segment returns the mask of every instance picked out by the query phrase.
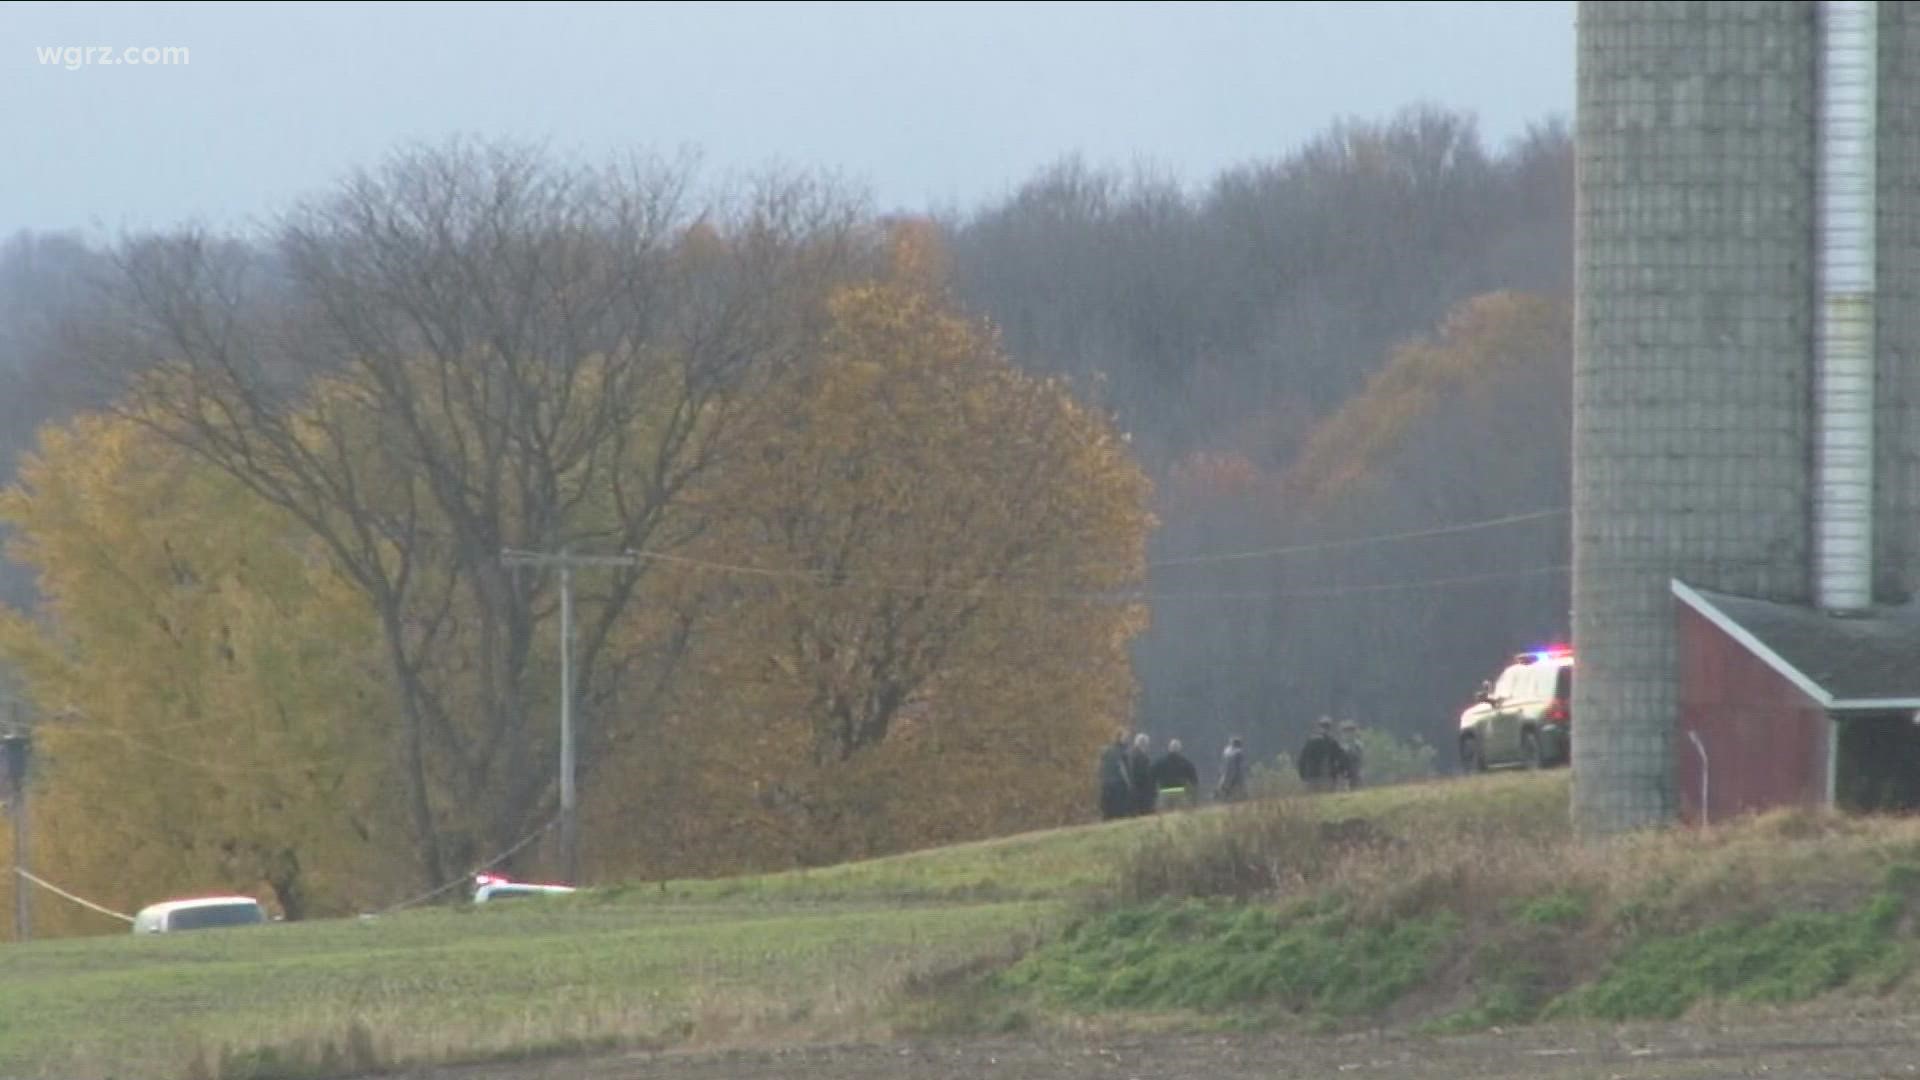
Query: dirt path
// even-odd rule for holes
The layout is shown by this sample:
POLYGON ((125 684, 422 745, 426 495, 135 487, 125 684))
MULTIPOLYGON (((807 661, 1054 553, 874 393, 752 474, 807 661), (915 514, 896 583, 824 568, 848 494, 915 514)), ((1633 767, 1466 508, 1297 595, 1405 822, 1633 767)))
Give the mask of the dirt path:
POLYGON ((1489 1078, 1576 1080, 1702 1080, 1739 1077, 1793 1078, 1797 1080, 1920 1077, 1920 1017, 1801 1017, 1727 1024, 1682 1023, 1614 1028, 1539 1029, 1448 1038, 1376 1035, 1307 1038, 1271 1035, 1136 1037, 1082 1040, 1046 1037, 962 1039, 759 1051, 647 1053, 404 1073, 409 1080, 885 1080, 1315 1080, 1332 1077, 1390 1077, 1414 1080, 1489 1078))

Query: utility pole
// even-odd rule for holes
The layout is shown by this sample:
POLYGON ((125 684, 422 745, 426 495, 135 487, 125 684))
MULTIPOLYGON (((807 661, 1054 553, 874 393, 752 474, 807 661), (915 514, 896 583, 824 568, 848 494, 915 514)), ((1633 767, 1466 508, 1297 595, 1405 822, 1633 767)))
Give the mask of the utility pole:
POLYGON ((27 773, 31 746, 28 730, 19 722, 20 707, 15 703, 10 710, 10 724, 0 738, 0 757, 4 757, 4 771, 7 781, 7 807, 12 824, 12 889, 14 900, 14 941, 23 942, 31 939, 30 885, 21 872, 29 869, 27 773))
POLYGON ((557 566, 560 575, 561 614, 560 659, 561 663, 559 793, 562 854, 567 885, 579 884, 579 844, 576 802, 576 756, 573 711, 572 639, 572 570, 577 567, 608 566, 633 566, 639 559, 634 555, 602 556, 576 555, 565 549, 557 553, 504 549, 501 558, 505 565, 557 566))

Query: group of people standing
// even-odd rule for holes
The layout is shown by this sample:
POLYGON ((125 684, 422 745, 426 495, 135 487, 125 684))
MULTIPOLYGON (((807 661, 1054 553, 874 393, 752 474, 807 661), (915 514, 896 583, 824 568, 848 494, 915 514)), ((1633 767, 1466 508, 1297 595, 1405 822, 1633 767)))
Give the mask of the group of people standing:
POLYGON ((1102 752, 1099 771, 1100 806, 1103 820, 1152 814, 1158 808, 1162 793, 1191 803, 1199 789, 1198 770, 1184 754, 1180 739, 1170 740, 1166 754, 1156 759, 1151 755, 1151 738, 1145 733, 1136 734, 1130 743, 1122 730, 1102 752))
MULTIPOLYGON (((1170 740, 1166 754, 1156 759, 1151 754, 1151 736, 1140 732, 1130 739, 1125 731, 1119 731, 1100 755, 1098 779, 1100 809, 1104 820, 1153 814, 1164 798, 1193 806, 1200 792, 1198 770, 1183 753, 1181 740, 1170 740)), ((1320 716, 1315 731, 1303 747, 1297 765, 1299 775, 1312 792, 1359 788, 1363 755, 1355 721, 1345 721, 1337 738, 1331 717, 1320 716)), ((1232 802, 1246 797, 1249 778, 1244 743, 1238 736, 1231 738, 1222 755, 1220 775, 1214 794, 1219 801, 1232 802)))

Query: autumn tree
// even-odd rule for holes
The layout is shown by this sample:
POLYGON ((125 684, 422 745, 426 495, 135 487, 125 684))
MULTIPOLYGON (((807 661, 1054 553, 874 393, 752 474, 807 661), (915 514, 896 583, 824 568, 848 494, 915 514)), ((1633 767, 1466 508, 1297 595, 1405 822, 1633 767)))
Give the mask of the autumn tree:
POLYGON ((1073 820, 1085 814, 1091 755, 1132 710, 1127 644, 1142 622, 1136 598, 1149 519, 1147 482, 1108 419, 1076 402, 1060 383, 1020 373, 986 327, 957 313, 945 289, 941 253, 929 232, 900 226, 888 276, 839 289, 829 304, 831 322, 819 345, 779 388, 780 416, 702 495, 718 511, 692 573, 709 614, 692 652, 699 682, 686 683, 668 749, 681 775, 670 777, 686 850, 734 850, 752 840, 762 862, 819 862, 1006 829, 1073 820))
MULTIPOLYGON (((121 250, 119 305, 96 320, 82 347, 108 371, 136 374, 121 410, 226 474, 309 531, 373 611, 397 708, 391 743, 421 879, 436 882, 525 835, 554 812, 551 669, 542 650, 555 606, 552 580, 501 566, 501 549, 672 550, 701 527, 673 513, 686 489, 725 455, 760 387, 792 363, 812 336, 808 316, 849 257, 852 211, 842 198, 803 183, 770 183, 736 201, 703 206, 690 196, 688 172, 668 166, 569 167, 515 146, 456 146, 406 151, 284 218, 263 250, 193 232, 140 239, 121 250)), ((641 563, 584 581, 576 639, 583 768, 591 768, 613 725, 616 689, 644 684, 639 674, 671 663, 676 643, 614 637, 653 563, 641 563)), ((617 705, 622 720, 641 713, 644 702, 617 705)))
MULTIPOLYGON (((1396 349, 1385 368, 1311 436, 1287 475, 1287 497, 1315 500, 1351 496, 1356 486, 1388 480, 1383 473, 1413 441, 1451 431, 1457 434, 1446 460, 1466 477, 1485 478, 1513 448, 1534 447, 1539 453, 1529 460, 1561 459, 1571 428, 1570 373, 1555 361, 1566 357, 1570 313, 1565 302, 1550 296, 1506 291, 1477 296, 1457 306, 1432 335, 1411 340, 1396 349), (1460 438, 1458 434, 1497 424, 1501 437, 1494 441, 1460 438)), ((1459 509, 1463 491, 1442 489, 1425 493, 1430 500, 1445 497, 1448 509, 1459 509)), ((1464 507, 1470 513, 1487 509, 1483 503, 1464 507)))
MULTIPOLYGON (((108 417, 86 416, 45 432, 15 487, 0 495, 0 518, 14 529, 14 553, 37 569, 47 615, 0 614, 0 662, 17 666, 40 709, 37 742, 43 782, 35 802, 42 872, 125 910, 172 893, 219 887, 265 894, 289 918, 351 911, 373 901, 407 851, 380 729, 390 713, 376 624, 364 600, 334 574, 324 552, 299 524, 226 476, 136 424, 108 417)), ((75 909, 59 909, 41 919, 45 929, 59 929, 75 909)))

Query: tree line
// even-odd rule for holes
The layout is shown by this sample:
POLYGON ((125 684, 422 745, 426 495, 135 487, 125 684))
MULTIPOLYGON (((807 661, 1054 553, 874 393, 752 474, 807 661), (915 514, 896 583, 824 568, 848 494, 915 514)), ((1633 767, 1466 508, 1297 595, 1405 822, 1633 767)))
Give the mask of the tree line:
MULTIPOLYGON (((1090 816, 1093 750, 1120 725, 1210 748, 1245 733, 1257 758, 1290 749, 1321 711, 1444 745, 1467 690, 1511 652, 1565 631, 1571 144, 1556 124, 1490 150, 1467 117, 1423 107, 1378 123, 1343 122, 1288 156, 1231 170, 1200 189, 1066 160, 1000 201, 948 219, 881 220, 848 193, 796 176, 721 193, 672 163, 569 164, 506 145, 412 147, 291 211, 268 233, 142 235, 105 250, 62 236, 19 236, 0 249, 0 445, 19 481, 5 503, 7 651, 46 720, 48 813, 76 838, 76 881, 190 885, 210 874, 265 883, 290 912, 362 908, 451 875, 542 828, 554 811, 555 581, 499 562, 502 547, 648 552, 648 559, 578 576, 583 795, 589 871, 604 877, 815 863, 1090 816)), ((515 865, 552 866, 544 839, 515 865)))

